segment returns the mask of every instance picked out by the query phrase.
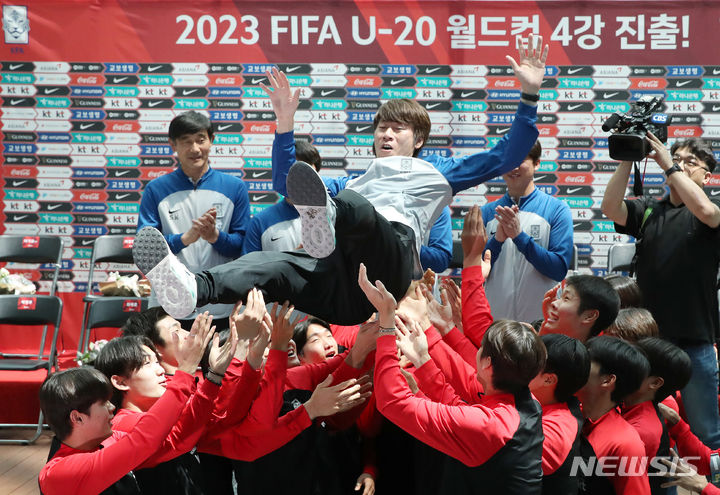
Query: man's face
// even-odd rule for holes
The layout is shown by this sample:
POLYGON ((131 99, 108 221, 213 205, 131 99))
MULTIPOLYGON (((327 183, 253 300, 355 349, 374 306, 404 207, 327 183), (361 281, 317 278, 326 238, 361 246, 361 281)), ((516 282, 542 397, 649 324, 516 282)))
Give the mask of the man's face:
POLYGON ((83 423, 83 427, 86 428, 86 433, 100 443, 112 435, 112 426, 111 421, 113 417, 113 413, 115 406, 108 400, 99 400, 91 405, 87 415, 82 415, 88 418, 83 423))
POLYGON ((298 356, 297 349, 295 342, 291 339, 288 343, 287 360, 287 367, 288 369, 302 365, 298 356))
POLYGON ((539 160, 536 164, 531 158, 526 158, 518 167, 503 175, 503 177, 508 187, 508 189, 517 190, 523 189, 529 185, 533 180, 535 170, 539 165, 539 160))
POLYGON ((308 326, 307 335, 307 339, 300 355, 300 360, 306 364, 314 364, 322 362, 338 354, 338 345, 330 330, 318 324, 312 324, 308 326))
POLYGON ((136 404, 148 404, 149 406, 165 393, 166 389, 166 379, 164 370, 160 365, 154 352, 146 346, 142 346, 144 357, 143 365, 139 369, 132 372, 130 376, 124 379, 124 384, 129 388, 126 392, 126 398, 136 404))
POLYGON ((678 163, 684 171, 685 174, 699 186, 702 187, 707 183, 711 175, 706 163, 698 157, 692 154, 691 150, 685 147, 677 149, 673 154, 672 157, 674 163, 678 163))
POLYGON ((208 168, 208 158, 212 143, 205 129, 194 134, 189 134, 183 135, 176 139, 170 141, 171 147, 177 154, 182 170, 190 177, 202 175, 208 168))
POLYGON ((396 122, 380 121, 374 132, 374 150, 377 157, 379 158, 395 156, 405 156, 412 157, 416 149, 419 149, 423 144, 422 140, 416 142, 414 134, 414 130, 413 125, 396 122))
POLYGON ((178 321, 168 315, 156 323, 156 327, 162 340, 165 342, 165 345, 158 348, 161 354, 162 360, 165 363, 172 366, 177 366, 178 364, 176 355, 177 349, 173 339, 173 334, 177 332, 180 342, 190 333, 183 329, 178 321))
POLYGON ((542 334, 562 334, 579 340, 585 342, 589 335, 589 329, 583 319, 584 312, 578 315, 578 309, 580 305, 580 299, 573 286, 567 285, 562 291, 555 300, 551 303, 543 329, 542 334))

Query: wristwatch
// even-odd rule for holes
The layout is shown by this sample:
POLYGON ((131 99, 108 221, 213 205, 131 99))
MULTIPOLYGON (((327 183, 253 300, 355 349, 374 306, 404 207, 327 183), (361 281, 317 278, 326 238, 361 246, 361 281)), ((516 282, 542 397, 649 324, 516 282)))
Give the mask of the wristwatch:
POLYGON ((677 172, 681 172, 682 170, 679 165, 680 164, 674 163, 671 167, 664 171, 665 174, 667 178, 668 178, 673 174, 677 172))

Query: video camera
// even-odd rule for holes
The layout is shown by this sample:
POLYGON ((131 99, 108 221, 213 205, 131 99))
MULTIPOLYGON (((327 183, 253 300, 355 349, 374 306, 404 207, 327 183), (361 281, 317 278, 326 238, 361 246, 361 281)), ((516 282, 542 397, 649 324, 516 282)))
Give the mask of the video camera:
POLYGON ((651 149, 645 133, 650 130, 664 144, 667 140, 667 130, 672 117, 663 113, 657 113, 661 108, 663 101, 662 97, 643 96, 635 103, 627 113, 622 115, 614 113, 603 123, 602 130, 606 132, 616 130, 609 136, 608 143, 610 157, 616 160, 638 162, 647 156, 651 149))

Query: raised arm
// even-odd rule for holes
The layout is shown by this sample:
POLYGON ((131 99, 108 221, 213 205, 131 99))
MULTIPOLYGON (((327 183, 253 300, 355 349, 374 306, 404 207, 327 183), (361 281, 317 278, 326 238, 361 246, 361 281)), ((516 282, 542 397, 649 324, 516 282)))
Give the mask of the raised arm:
POLYGON ((625 226, 627 222, 628 210, 625 204, 624 199, 631 171, 632 163, 627 161, 620 162, 615 171, 611 177, 606 187, 601 206, 602 213, 611 220, 621 226, 625 226))

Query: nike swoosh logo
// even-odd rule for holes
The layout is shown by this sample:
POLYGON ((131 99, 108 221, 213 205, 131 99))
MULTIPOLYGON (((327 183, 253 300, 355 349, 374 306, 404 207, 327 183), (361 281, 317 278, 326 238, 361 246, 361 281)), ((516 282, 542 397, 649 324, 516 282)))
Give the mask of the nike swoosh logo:
POLYGON ((567 191, 568 194, 573 194, 581 190, 580 186, 575 188, 568 188, 567 191))
POLYGON ((115 175, 117 177, 121 177, 129 173, 129 171, 117 171, 115 175))
POLYGON ((14 186, 18 186, 23 184, 27 182, 26 180, 21 180, 17 181, 13 181, 12 184, 14 186))
POLYGON ((710 190, 710 192, 711 196, 715 196, 719 194, 720 194, 720 190, 710 190))
POLYGON ((95 124, 89 123, 91 124, 80 124, 80 130, 85 130, 90 128, 95 124))
POLYGON ((223 131, 232 127, 232 124, 227 124, 223 125, 218 125, 218 131, 223 131))
POLYGON ((282 238, 280 237, 271 237, 270 241, 273 242, 277 241, 278 240, 282 238))
POLYGON ((259 201, 264 199, 268 196, 267 194, 263 194, 263 195, 254 196, 253 199, 255 201, 259 201))
POLYGON ((713 105, 713 111, 718 111, 720 110, 720 106, 713 105))
POLYGON ((568 106, 568 110, 571 111, 581 107, 583 105, 581 104, 578 104, 574 105, 570 105, 568 106))
POLYGON ((172 214, 176 213, 180 210, 179 208, 174 210, 169 210, 168 213, 172 215, 172 214))
POLYGON ((321 90, 321 96, 326 96, 330 95, 334 93, 334 90, 321 90))
POLYGON ((155 102, 150 102, 149 101, 148 106, 151 107, 151 108, 161 104, 163 102, 161 101, 153 101, 155 102))
POLYGON ((440 103, 430 103, 432 104, 427 104, 426 109, 429 110, 430 110, 440 105, 440 103))
POLYGON ((572 69, 568 69, 568 74, 570 75, 574 74, 583 70, 583 68, 570 68, 572 69))
POLYGON ((24 100, 25 99, 14 100, 16 99, 11 99, 10 104, 13 106, 17 105, 23 102, 24 100))
POLYGON ((117 78, 118 77, 114 78, 113 79, 112 83, 119 83, 124 81, 128 78, 127 77, 123 77, 117 78))
POLYGON ((469 210, 462 210, 460 213, 460 214, 462 217, 466 216, 469 212, 469 210))
POLYGON ((9 66, 9 70, 15 70, 21 67, 22 67, 23 64, 10 64, 9 66))
POLYGON ((83 239, 81 242, 81 245, 86 246, 92 244, 93 244, 94 240, 87 240, 83 239))
POLYGON ((533 179, 536 181, 539 181, 543 179, 544 179, 545 175, 541 175, 543 176, 537 176, 533 179))
POLYGON ((160 65, 157 66, 148 66, 148 72, 153 72, 163 67, 160 65))
POLYGON ((466 92, 462 91, 464 92, 461 92, 461 98, 465 98, 472 95, 476 93, 475 91, 466 92))
POLYGON ((606 93, 603 95, 605 99, 606 98, 610 98, 614 96, 619 94, 619 92, 614 92, 612 93, 606 93))
POLYGON ((59 204, 56 204, 58 205, 48 205, 48 210, 52 211, 61 207, 63 205, 59 204))
POLYGON ((60 89, 58 88, 51 88, 53 89, 49 89, 45 90, 45 94, 47 95, 52 94, 58 91, 60 89))
POLYGON ((264 78, 252 78, 251 83, 252 84, 258 84, 264 80, 264 78))
POLYGON ((403 79, 392 79, 390 82, 391 85, 397 85, 405 81, 404 77, 403 79))
POLYGON ((368 125, 366 126, 358 126, 356 129, 357 132, 361 132, 370 128, 372 126, 368 125))
POLYGON ((441 69, 439 68, 441 67, 436 67, 432 68, 427 68, 426 71, 427 74, 431 74, 441 69))
POLYGON ((129 194, 118 194, 116 197, 117 200, 121 200, 131 195, 129 194))
POLYGON ((21 215, 19 216, 15 216, 11 219, 14 221, 18 221, 22 220, 27 217, 29 216, 27 215, 21 215))
POLYGON ((676 87, 682 87, 690 83, 692 81, 690 80, 686 80, 688 81, 677 82, 676 87))
POLYGON ((296 66, 292 67, 288 67, 285 72, 288 73, 294 72, 300 69, 302 67, 300 66, 296 66))
POLYGON ((712 73, 713 75, 717 75, 720 74, 720 69, 713 69, 712 73))
POLYGON ((262 172, 252 172, 251 177, 253 178, 257 178, 261 177, 266 173, 262 172))
POLYGON ((183 96, 191 95, 197 91, 197 89, 193 89, 189 90, 183 90, 183 96))
MULTIPOLYGON (((498 134, 503 134, 509 131, 510 129, 510 127, 507 128, 499 129, 497 131, 498 134)), ((538 178, 534 179, 537 180, 537 179, 538 178)))

